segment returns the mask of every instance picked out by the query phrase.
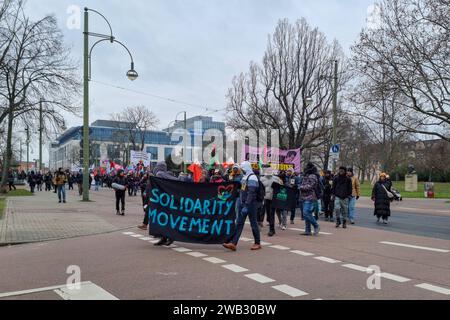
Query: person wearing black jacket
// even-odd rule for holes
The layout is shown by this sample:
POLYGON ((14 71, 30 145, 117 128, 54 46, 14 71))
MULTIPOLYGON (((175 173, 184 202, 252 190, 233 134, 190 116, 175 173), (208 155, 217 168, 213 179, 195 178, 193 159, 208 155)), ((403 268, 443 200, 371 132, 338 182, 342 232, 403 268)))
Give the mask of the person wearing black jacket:
POLYGON ((127 186, 127 179, 125 178, 123 170, 118 171, 118 175, 114 178, 113 183, 114 183, 122 186, 126 188, 123 190, 115 189, 116 203, 116 214, 124 216, 125 214, 125 194, 127 186), (119 201, 121 204, 121 214, 120 212, 119 201))
POLYGON ((30 188, 31 193, 34 193, 36 184, 36 176, 34 171, 31 171, 31 172, 28 177, 28 181, 30 188))
POLYGON ((10 171, 8 177, 9 191, 12 191, 12 189, 16 190, 16 188, 14 184, 15 180, 14 172, 10 171))
POLYGON ((340 167, 338 175, 334 178, 333 182, 332 195, 334 199, 334 208, 336 219, 336 228, 339 228, 341 224, 341 216, 342 218, 342 224, 344 229, 347 228, 347 219, 348 213, 349 201, 352 195, 352 180, 347 175, 347 167, 340 167))
POLYGON ((328 221, 332 222, 334 221, 333 216, 333 205, 331 200, 332 196, 333 181, 333 177, 331 171, 327 170, 323 179, 324 190, 323 195, 323 202, 324 206, 323 210, 325 214, 325 220, 328 221))

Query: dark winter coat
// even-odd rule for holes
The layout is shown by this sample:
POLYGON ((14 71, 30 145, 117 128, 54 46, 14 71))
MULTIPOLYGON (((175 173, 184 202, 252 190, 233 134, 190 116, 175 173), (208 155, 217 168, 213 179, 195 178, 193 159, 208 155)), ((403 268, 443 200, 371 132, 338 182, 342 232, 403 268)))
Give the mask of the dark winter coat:
POLYGON ((337 197, 341 199, 351 198, 352 194, 352 180, 347 175, 343 176, 339 175, 334 178, 333 183, 332 194, 337 197))
POLYGON ((378 217, 388 217, 391 215, 390 206, 391 201, 388 196, 385 189, 383 187, 383 183, 386 188, 389 192, 391 188, 391 187, 389 183, 378 181, 374 186, 372 192, 372 198, 375 202, 375 206, 374 215, 378 217))
POLYGON ((328 200, 331 199, 333 185, 332 181, 333 181, 332 177, 323 177, 322 182, 324 186, 324 190, 323 195, 324 200, 328 200))
MULTIPOLYGON (((126 178, 125 177, 121 177, 118 175, 113 179, 113 183, 115 183, 123 186, 128 187, 128 183, 126 178)), ((115 192, 119 194, 124 193, 125 193, 125 190, 115 190, 115 192)))

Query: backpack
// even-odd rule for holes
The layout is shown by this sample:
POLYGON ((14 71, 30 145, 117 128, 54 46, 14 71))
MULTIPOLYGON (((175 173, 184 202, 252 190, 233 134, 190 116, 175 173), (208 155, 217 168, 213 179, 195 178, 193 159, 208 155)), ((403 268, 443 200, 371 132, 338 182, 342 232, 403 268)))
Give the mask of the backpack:
POLYGON ((317 199, 322 199, 323 195, 324 188, 323 182, 320 176, 319 175, 318 181, 315 192, 316 194, 317 199))
POLYGON ((266 193, 265 187, 264 185, 259 178, 259 177, 254 174, 250 174, 247 178, 246 183, 248 184, 249 179, 251 175, 255 175, 257 178, 259 186, 258 188, 256 200, 258 201, 256 202, 262 203, 264 202, 266 193))

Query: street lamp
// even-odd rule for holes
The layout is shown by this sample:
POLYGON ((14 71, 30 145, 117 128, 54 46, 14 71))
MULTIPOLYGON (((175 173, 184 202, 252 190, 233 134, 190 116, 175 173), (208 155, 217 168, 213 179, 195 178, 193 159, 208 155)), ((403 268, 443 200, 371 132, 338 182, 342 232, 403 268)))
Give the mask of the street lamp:
POLYGON ((111 25, 104 15, 93 9, 85 8, 84 17, 84 87, 83 130, 83 201, 89 201, 89 157, 90 153, 89 136, 89 82, 91 79, 91 58, 93 49, 100 43, 108 41, 112 44, 116 43, 122 46, 129 54, 131 61, 131 69, 126 74, 129 80, 134 81, 138 78, 138 74, 135 70, 133 56, 128 48, 114 37, 111 25), (97 13, 107 24, 110 31, 109 35, 89 32, 89 12, 97 13), (94 43, 89 50, 89 36, 99 38, 101 39, 94 43))
POLYGON ((177 114, 175 118, 175 124, 177 123, 177 119, 180 114, 184 114, 184 134, 183 141, 184 145, 183 154, 183 172, 186 173, 187 173, 187 138, 188 138, 186 134, 187 128, 187 113, 186 111, 182 111, 177 114))

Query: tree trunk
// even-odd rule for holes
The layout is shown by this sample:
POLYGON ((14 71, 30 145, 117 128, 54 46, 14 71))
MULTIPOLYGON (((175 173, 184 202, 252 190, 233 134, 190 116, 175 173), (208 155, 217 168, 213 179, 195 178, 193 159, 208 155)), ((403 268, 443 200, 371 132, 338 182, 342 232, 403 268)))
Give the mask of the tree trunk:
POLYGON ((12 136, 13 126, 14 116, 12 111, 10 111, 8 117, 8 127, 7 140, 6 153, 4 159, 2 175, 0 190, 1 193, 7 193, 8 177, 8 175, 12 158, 12 136))

